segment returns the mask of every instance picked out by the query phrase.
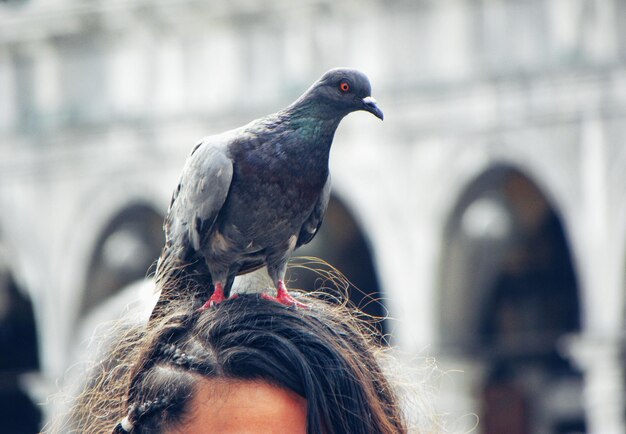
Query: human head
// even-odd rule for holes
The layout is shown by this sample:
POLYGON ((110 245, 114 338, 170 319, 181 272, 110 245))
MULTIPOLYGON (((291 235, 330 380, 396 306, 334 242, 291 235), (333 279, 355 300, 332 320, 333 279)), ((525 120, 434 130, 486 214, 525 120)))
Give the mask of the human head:
POLYGON ((102 375, 92 382, 91 397, 84 397, 78 417, 81 432, 111 432, 116 424, 116 432, 125 432, 119 422, 126 418, 125 425, 132 434, 151 433, 166 433, 183 423, 189 415, 190 405, 202 380, 231 380, 260 381, 295 393, 306 400, 307 432, 328 434, 351 433, 402 433, 407 431, 395 393, 382 371, 374 347, 360 322, 348 313, 348 309, 309 297, 305 298, 309 309, 289 308, 253 295, 242 295, 203 312, 189 311, 183 302, 174 301, 167 314, 148 325, 147 329, 112 352, 102 375), (96 419, 88 412, 99 405, 106 407, 96 419), (103 398, 107 404, 98 404, 103 398))

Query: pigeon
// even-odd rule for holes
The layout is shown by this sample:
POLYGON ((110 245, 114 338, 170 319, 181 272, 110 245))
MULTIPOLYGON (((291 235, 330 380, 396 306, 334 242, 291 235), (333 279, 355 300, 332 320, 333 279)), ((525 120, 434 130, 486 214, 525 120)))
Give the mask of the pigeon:
MULTIPOLYGON (((366 111, 383 120, 383 113, 372 96, 370 82, 365 74, 355 69, 336 68, 327 72, 294 102, 285 109, 253 121, 242 127, 202 139, 193 149, 185 164, 177 186, 173 194, 164 226, 166 241, 157 265, 156 280, 163 283, 174 276, 185 277, 209 290, 206 295, 211 295, 199 310, 215 306, 228 298, 235 277, 266 267, 277 292, 276 297, 262 296, 290 306, 304 306, 289 294, 284 281, 288 260, 295 249, 311 241, 320 227, 330 198, 329 153, 335 132, 341 120, 349 113, 360 110, 366 111)), ((159 304, 166 302, 167 296, 162 290, 159 304)), ((171 291, 180 291, 181 285, 177 284, 171 291)))

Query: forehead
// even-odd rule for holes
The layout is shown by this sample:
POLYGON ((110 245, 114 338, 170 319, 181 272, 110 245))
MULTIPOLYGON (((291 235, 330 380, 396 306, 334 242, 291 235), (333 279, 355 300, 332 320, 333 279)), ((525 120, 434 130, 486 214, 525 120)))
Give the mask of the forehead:
POLYGON ((277 387, 261 381, 211 380, 202 379, 192 401, 185 422, 167 434, 204 434, 209 433, 232 434, 254 434, 258 433, 273 434, 291 433, 296 434, 306 434, 306 400, 292 391, 277 387))

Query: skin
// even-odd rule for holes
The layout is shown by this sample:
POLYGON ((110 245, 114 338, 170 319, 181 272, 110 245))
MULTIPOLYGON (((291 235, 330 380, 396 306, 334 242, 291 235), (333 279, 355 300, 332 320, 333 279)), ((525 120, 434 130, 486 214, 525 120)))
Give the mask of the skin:
POLYGON ((199 385, 198 391, 192 401, 190 411, 184 423, 167 434, 208 434, 212 433, 229 434, 282 434, 286 433, 295 434, 306 434, 306 400, 294 392, 259 381, 223 380, 209 380, 203 379, 199 385))

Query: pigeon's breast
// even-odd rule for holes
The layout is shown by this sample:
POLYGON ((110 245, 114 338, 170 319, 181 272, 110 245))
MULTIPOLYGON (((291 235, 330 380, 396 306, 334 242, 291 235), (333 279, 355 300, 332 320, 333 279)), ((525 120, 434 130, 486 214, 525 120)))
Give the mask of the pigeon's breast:
POLYGON ((284 129, 272 131, 273 134, 256 132, 233 144, 229 148, 230 157, 233 162, 233 173, 229 193, 218 218, 219 225, 225 236, 234 241, 241 251, 246 251, 250 243, 262 249, 279 249, 287 245, 290 237, 299 235, 303 223, 307 220, 319 198, 328 176, 328 143, 317 142, 311 143, 301 141, 293 131, 284 129))
POLYGON ((239 246, 247 246, 251 243, 262 248, 270 248, 281 245, 294 235, 299 233, 301 227, 312 211, 319 197, 328 175, 311 177, 299 176, 297 172, 285 168, 265 170, 251 168, 244 165, 235 168, 231 189, 227 200, 222 210, 220 218, 225 234, 234 239, 239 246))

